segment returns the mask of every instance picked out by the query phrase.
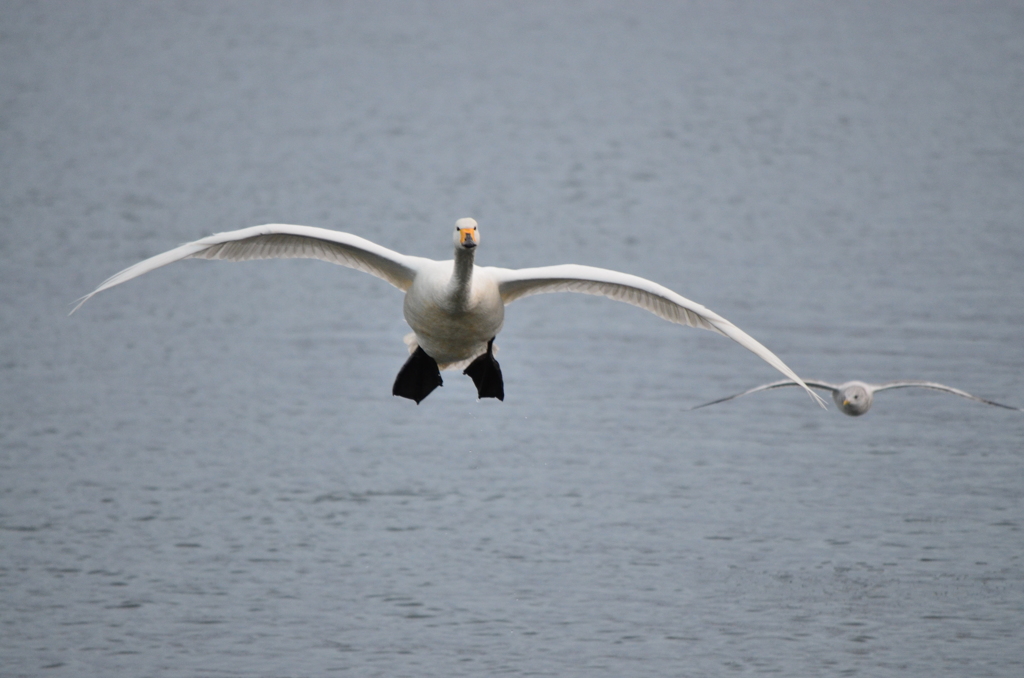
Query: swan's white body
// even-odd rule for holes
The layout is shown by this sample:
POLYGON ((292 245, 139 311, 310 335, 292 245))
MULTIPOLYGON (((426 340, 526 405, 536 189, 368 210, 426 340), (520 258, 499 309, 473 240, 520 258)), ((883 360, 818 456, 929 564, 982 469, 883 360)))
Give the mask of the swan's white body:
MULTIPOLYGON (((899 388, 924 388, 952 394, 982 403, 1016 411, 1024 411, 1020 408, 1015 407, 978 397, 964 391, 935 382, 916 380, 903 380, 874 384, 855 380, 837 384, 814 380, 806 380, 806 386, 829 391, 834 401, 841 412, 850 416, 859 416, 864 414, 872 407, 874 394, 880 391, 899 388)), ((782 380, 755 387, 746 391, 709 402, 690 408, 696 409, 728 401, 757 392, 799 385, 791 380, 782 380)))
POLYGON ((415 335, 409 350, 421 347, 443 370, 464 366, 488 351, 488 344, 502 328, 505 306, 517 299, 539 293, 570 292, 599 295, 641 307, 671 322, 710 330, 729 337, 763 359, 807 391, 824 408, 824 403, 800 378, 773 353, 723 317, 658 284, 636 276, 605 269, 575 265, 561 265, 517 270, 475 266, 474 255, 479 238, 476 221, 462 218, 456 223, 454 260, 438 261, 400 254, 352 234, 308 226, 271 224, 211 235, 144 260, 112 276, 92 292, 79 300, 72 313, 95 294, 168 264, 187 258, 220 259, 235 261, 271 258, 312 258, 347 266, 379 277, 405 292, 404 315, 415 335))
POLYGON ((442 262, 427 260, 422 266, 406 293, 403 308, 405 319, 413 330, 416 343, 444 369, 458 368, 486 351, 487 343, 498 334, 504 322, 504 304, 497 281, 489 269, 476 267, 471 271, 465 271, 466 262, 457 260, 442 262), (462 278, 472 276, 471 284, 462 284, 462 278))

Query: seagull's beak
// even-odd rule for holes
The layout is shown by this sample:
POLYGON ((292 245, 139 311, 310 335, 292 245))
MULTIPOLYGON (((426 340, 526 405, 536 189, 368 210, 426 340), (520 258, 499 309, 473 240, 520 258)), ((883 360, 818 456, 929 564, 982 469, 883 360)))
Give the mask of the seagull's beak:
POLYGON ((462 228, 460 231, 460 246, 467 248, 474 248, 478 245, 476 230, 472 228, 462 228))
POLYGON ((844 407, 849 405, 850 404, 848 399, 844 399, 843 401, 843 405, 844 407))

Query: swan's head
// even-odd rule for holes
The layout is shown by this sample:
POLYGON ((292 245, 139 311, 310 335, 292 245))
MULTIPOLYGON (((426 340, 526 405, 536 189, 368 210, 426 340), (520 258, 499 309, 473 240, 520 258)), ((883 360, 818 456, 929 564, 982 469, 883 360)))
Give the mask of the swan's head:
POLYGON ((471 218, 461 218, 455 222, 454 242, 457 249, 471 250, 479 244, 479 238, 478 225, 475 219, 471 218))
POLYGON ((866 385, 860 382, 850 382, 840 386, 833 394, 833 398, 836 404, 843 413, 852 416, 859 416, 865 413, 870 409, 873 398, 871 392, 866 385))

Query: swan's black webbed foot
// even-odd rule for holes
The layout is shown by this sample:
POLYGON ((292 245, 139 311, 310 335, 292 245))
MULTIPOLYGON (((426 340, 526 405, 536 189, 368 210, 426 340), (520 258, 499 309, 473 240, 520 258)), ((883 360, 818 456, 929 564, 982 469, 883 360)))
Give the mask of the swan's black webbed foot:
POLYGON ((424 352, 422 348, 417 347, 416 351, 411 355, 398 374, 393 386, 393 395, 411 399, 418 404, 424 399, 437 387, 444 385, 436 361, 424 352))
POLYGON ((494 339, 488 341, 487 352, 479 356, 463 372, 472 378, 478 390, 478 398, 496 398, 503 401, 504 395, 502 374, 499 364, 493 356, 492 348, 494 339))

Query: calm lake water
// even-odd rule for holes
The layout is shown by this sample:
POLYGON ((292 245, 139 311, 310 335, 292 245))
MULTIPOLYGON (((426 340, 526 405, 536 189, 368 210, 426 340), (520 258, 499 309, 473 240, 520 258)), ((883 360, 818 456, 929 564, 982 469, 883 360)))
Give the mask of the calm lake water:
POLYGON ((448 258, 454 219, 471 215, 481 222, 480 264, 515 267, 574 262, 623 270, 658 281, 732 319, 808 379, 930 379, 1024 407, 1024 10, 1018 2, 788 3, 35 3, 0 1, 0 509, 0 673, 4 676, 702 676, 769 673, 787 676, 1022 676, 1024 668, 1024 415, 932 392, 884 392, 861 419, 821 410, 792 388, 688 413, 688 407, 778 378, 770 367, 722 336, 668 324, 633 307, 571 294, 516 301, 498 340, 507 400, 477 402, 471 381, 455 373, 419 407, 389 394, 406 355, 400 293, 375 278, 316 261, 182 262, 98 296, 69 319, 69 304, 125 265, 209 233, 276 221, 343 229, 412 255, 448 258))

